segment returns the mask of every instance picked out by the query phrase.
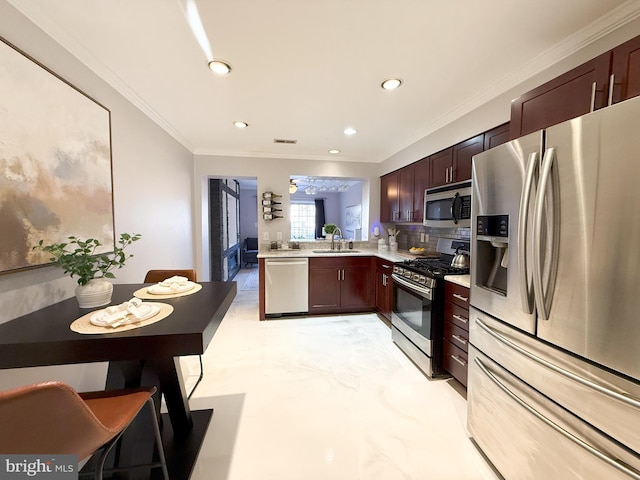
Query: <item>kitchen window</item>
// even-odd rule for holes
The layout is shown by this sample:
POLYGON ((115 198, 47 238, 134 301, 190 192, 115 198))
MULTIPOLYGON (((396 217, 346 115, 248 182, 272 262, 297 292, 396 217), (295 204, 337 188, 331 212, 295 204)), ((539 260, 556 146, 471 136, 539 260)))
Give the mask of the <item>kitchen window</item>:
POLYGON ((291 210, 290 214, 291 220, 291 239, 300 240, 315 240, 315 204, 311 203, 296 203, 291 205, 291 210))

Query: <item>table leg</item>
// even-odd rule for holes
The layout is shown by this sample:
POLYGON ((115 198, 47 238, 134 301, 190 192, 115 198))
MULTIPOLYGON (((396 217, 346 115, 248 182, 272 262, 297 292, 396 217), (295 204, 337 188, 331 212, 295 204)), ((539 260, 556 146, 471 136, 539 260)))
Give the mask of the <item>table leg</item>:
POLYGON ((193 423, 181 369, 178 356, 168 358, 154 359, 149 361, 149 367, 153 369, 157 375, 160 383, 160 390, 165 399, 174 434, 177 436, 188 434, 193 427, 193 423))

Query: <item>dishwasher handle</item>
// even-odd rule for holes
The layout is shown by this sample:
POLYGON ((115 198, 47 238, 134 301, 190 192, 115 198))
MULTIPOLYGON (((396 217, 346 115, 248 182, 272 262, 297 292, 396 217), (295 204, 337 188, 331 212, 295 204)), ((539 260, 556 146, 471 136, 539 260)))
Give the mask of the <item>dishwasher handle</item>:
POLYGON ((304 260, 293 259, 289 260, 289 259, 286 260, 268 259, 265 261, 266 265, 273 266, 280 266, 303 265, 307 265, 308 263, 306 259, 304 260))

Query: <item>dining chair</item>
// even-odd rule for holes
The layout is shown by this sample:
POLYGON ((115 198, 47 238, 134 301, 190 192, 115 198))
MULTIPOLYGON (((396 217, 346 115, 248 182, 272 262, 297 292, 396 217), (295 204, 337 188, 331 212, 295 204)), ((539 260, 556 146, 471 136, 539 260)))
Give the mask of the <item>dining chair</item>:
MULTIPOLYGON (((196 271, 193 269, 157 269, 153 270, 149 270, 145 276, 144 283, 156 283, 161 282, 173 276, 181 276, 186 277, 189 281, 196 282, 197 278, 196 271)), ((188 399, 190 399, 203 377, 203 364, 201 354, 197 357, 199 358, 200 372, 198 378, 191 391, 188 395, 188 399)))
POLYGON ((161 466, 164 480, 169 479, 159 427, 152 396, 156 391, 156 387, 148 387, 80 393, 65 383, 56 380, 24 386, 0 392, 0 454, 64 454, 77 455, 79 462, 86 459, 101 450, 95 472, 95 480, 102 480, 105 461, 112 448, 144 406, 148 405, 151 412, 159 462, 130 468, 147 468, 161 466))
POLYGON ((193 269, 170 269, 166 270, 149 270, 146 274, 144 281, 146 283, 157 283, 165 280, 173 276, 181 276, 186 277, 189 281, 196 282, 196 271, 193 269))

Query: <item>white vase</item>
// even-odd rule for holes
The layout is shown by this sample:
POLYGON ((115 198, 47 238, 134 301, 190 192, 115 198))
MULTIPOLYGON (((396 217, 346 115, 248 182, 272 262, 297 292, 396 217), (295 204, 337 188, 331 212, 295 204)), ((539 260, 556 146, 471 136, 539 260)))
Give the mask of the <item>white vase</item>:
POLYGON ((78 285, 75 290, 75 294, 80 308, 92 308, 109 304, 111 300, 113 289, 113 285, 107 280, 103 278, 99 278, 95 279, 91 279, 85 286, 78 285))

